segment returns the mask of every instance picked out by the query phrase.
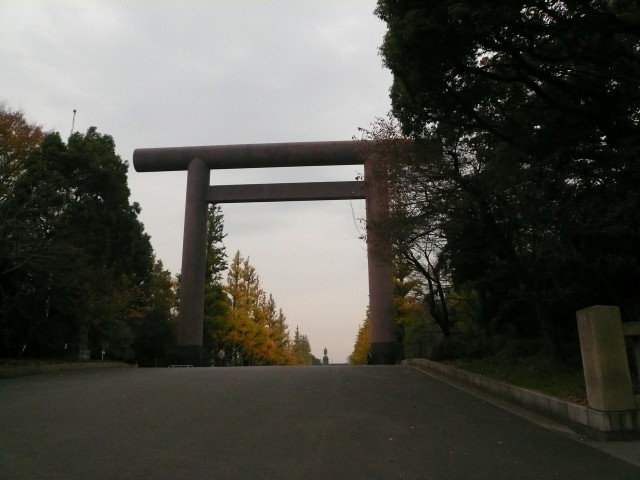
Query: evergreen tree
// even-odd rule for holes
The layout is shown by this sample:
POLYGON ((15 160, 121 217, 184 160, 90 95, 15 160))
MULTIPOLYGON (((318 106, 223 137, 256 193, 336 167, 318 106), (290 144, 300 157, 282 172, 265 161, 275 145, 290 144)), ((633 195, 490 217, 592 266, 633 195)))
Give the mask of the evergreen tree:
POLYGON ((138 300, 131 306, 129 316, 135 319, 134 326, 134 347, 136 361, 140 367, 165 367, 169 365, 175 351, 177 342, 177 294, 176 283, 168 270, 164 270, 162 262, 158 260, 154 263, 154 267, 149 279, 139 288, 136 296, 138 300))
MULTIPOLYGON (((291 342, 285 315, 280 307, 274 317, 270 317, 269 324, 268 323, 270 337, 275 345, 275 363, 281 365, 287 365, 292 363, 290 348, 291 342)), ((275 302, 270 294, 270 301, 273 301, 273 307, 275 310, 275 302)))
MULTIPOLYGON (((1 273, 0 322, 2 326, 2 356, 13 355, 24 350, 27 355, 47 356, 89 350, 97 354, 106 348, 111 358, 134 359, 133 345, 136 317, 132 315, 134 305, 153 271, 154 260, 149 238, 138 219, 139 205, 130 203, 126 177, 127 165, 115 154, 115 145, 111 136, 99 134, 93 126, 85 134, 75 133, 64 143, 57 133, 45 134, 38 143, 27 148, 28 155, 14 155, 11 162, 12 176, 10 189, 0 202, 0 216, 10 220, 2 226, 1 273)), ((13 154, 26 150, 12 149, 13 154)), ((9 136, 20 130, 12 129, 9 136)))
POLYGON ((205 296, 203 332, 203 352, 205 352, 205 363, 208 359, 213 365, 217 352, 221 349, 225 349, 224 338, 229 328, 230 303, 222 281, 224 272, 227 268, 227 257, 223 241, 225 237, 223 225, 223 215, 220 206, 210 205, 208 210, 207 229, 207 252, 205 286, 205 296))
POLYGON ((309 340, 307 336, 299 332, 298 326, 296 326, 294 337, 291 347, 291 351, 293 359, 293 363, 296 365, 312 365, 314 356, 311 353, 311 349, 309 340))
POLYGON ((640 5, 631 0, 568 2, 467 1, 407 2, 380 0, 376 12, 389 26, 380 53, 395 77, 391 93, 393 114, 400 122, 401 134, 413 138, 415 149, 390 162, 394 166, 397 221, 391 228, 399 248, 413 247, 416 238, 437 248, 425 256, 461 290, 475 292, 479 306, 478 315, 486 335, 505 334, 527 339, 538 338, 558 357, 566 351, 567 337, 575 336, 575 310, 597 303, 620 305, 625 318, 635 318, 640 310, 640 298, 633 286, 640 280, 640 258, 636 247, 640 242, 640 207, 635 186, 640 179, 640 5))

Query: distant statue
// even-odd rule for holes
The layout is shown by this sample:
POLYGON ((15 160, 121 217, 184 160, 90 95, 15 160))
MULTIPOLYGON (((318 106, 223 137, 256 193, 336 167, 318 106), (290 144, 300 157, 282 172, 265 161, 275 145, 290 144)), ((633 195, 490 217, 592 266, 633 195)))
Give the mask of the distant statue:
POLYGON ((328 365, 329 363, 329 359, 327 354, 328 352, 326 347, 324 348, 323 365, 328 365))
POLYGON ((324 349, 324 356, 327 356, 328 351, 327 350, 326 346, 324 349))

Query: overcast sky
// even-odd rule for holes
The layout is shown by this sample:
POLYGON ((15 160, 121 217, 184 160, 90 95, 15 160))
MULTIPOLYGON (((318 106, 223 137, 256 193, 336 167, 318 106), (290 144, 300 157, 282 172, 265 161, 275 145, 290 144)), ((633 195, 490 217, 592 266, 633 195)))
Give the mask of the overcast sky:
MULTIPOLYGON (((114 137, 119 156, 130 163, 135 148, 310 141, 348 140, 389 110, 390 73, 383 67, 378 52, 386 26, 374 16, 375 0, 199 0, 181 1, 135 0, 0 0, 0 101, 12 109, 22 109, 30 120, 68 137, 76 108, 75 130, 85 132, 90 125, 114 137)), ((364 209, 363 201, 318 202, 223 205, 227 255, 231 258, 238 249, 255 266, 265 291, 272 294, 285 313, 292 335, 297 325, 309 337, 314 355, 321 358, 325 346, 333 363, 345 362, 352 349, 358 327, 364 319, 368 298, 365 244, 360 239, 364 209)), ((180 272, 186 173, 137 173, 130 166, 129 179, 132 200, 142 205, 141 218, 158 257, 173 274, 180 272)), ((362 168, 354 167, 213 171, 211 184, 262 183, 297 181, 354 180, 362 168)))

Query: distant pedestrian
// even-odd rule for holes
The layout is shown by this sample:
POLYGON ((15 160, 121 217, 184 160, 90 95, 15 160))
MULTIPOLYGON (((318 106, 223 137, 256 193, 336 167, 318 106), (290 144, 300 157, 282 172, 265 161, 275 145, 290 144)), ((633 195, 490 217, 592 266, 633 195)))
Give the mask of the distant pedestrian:
POLYGON ((219 363, 220 361, 220 366, 224 366, 225 352, 223 348, 221 348, 218 353, 219 363))

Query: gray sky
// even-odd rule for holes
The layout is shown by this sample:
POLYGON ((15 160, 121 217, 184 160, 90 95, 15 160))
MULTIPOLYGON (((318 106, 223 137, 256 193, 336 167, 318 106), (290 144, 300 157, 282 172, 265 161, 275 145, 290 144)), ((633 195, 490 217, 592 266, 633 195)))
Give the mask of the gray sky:
MULTIPOLYGON (((12 109, 22 109, 29 119, 66 137, 71 130, 73 108, 78 110, 74 129, 83 132, 91 126, 114 137, 119 155, 130 163, 135 148, 201 145, 347 140, 389 110, 390 73, 383 68, 378 52, 386 26, 373 15, 375 0, 205 0, 176 1, 126 0, 1 0, 0 5, 0 101, 12 109)), ((238 250, 254 264, 266 292, 271 293, 285 314, 292 334, 297 325, 310 338, 313 354, 320 358, 326 345, 332 362, 346 362, 368 303, 365 244, 359 239, 364 211, 363 201, 318 202, 224 205, 226 246, 230 258, 238 250)), ((157 255, 174 275, 180 271, 186 173, 137 173, 130 167, 129 182, 133 199, 143 207, 141 217, 157 255)), ((360 171, 357 167, 312 168, 226 171, 211 172, 211 184, 353 180, 360 171)))

